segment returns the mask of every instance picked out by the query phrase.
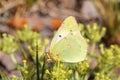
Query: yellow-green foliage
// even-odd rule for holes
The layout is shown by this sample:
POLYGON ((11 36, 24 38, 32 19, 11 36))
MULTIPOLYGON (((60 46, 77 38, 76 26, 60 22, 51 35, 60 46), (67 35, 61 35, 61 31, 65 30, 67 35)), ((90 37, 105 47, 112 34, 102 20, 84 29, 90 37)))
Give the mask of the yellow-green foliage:
POLYGON ((17 33, 19 40, 24 41, 22 42, 27 42, 27 43, 35 45, 34 44, 34 40, 36 40, 36 41, 40 39, 41 35, 39 33, 35 32, 33 32, 26 24, 22 30, 18 30, 17 33))
POLYGON ((3 39, 0 40, 0 48, 3 52, 7 54, 11 54, 15 53, 15 52, 18 48, 18 46, 14 36, 10 35, 8 35, 4 33, 3 35, 3 39))
POLYGON ((120 60, 119 62, 120 58, 120 48, 116 45, 111 45, 110 48, 104 48, 104 46, 102 45, 100 45, 101 51, 101 53, 98 58, 98 66, 101 72, 108 73, 114 69, 116 68, 120 68, 120 60))
POLYGON ((84 62, 80 62, 76 64, 76 71, 80 74, 78 75, 83 75, 87 74, 87 72, 89 69, 89 62, 88 64, 87 60, 82 61, 84 62))
MULTIPOLYGON (((38 56, 39 60, 38 65, 39 63, 39 72, 40 80, 87 80, 89 76, 93 76, 95 78, 91 80, 117 80, 119 76, 115 76, 114 70, 117 68, 120 68, 120 47, 116 45, 111 45, 110 47, 106 48, 103 44, 98 44, 98 42, 101 43, 101 38, 105 35, 106 29, 103 27, 97 26, 99 25, 95 23, 92 25, 87 25, 85 28, 84 25, 80 24, 79 25, 82 35, 86 36, 84 37, 88 39, 89 39, 90 43, 100 47, 100 51, 98 55, 97 56, 94 51, 95 47, 95 46, 92 45, 93 47, 91 51, 96 55, 94 56, 91 57, 89 54, 91 52, 88 52, 88 57, 87 59, 81 62, 77 63, 66 63, 58 61, 54 61, 50 59, 49 58, 45 52, 45 50, 50 40, 46 39, 41 40, 41 34, 39 33, 31 31, 26 25, 24 29, 20 30, 17 31, 17 39, 12 35, 8 34, 10 35, 3 34, 3 38, 1 39, 0 40, 0 50, 4 52, 5 53, 9 54, 17 52, 18 49, 19 51, 19 48, 22 53, 24 52, 27 53, 24 49, 22 44, 25 43, 26 45, 25 47, 29 52, 33 60, 34 61, 30 61, 28 57, 25 57, 25 58, 22 63, 17 65, 16 67, 19 72, 21 73, 22 77, 19 77, 14 75, 11 77, 8 78, 12 80, 37 80, 37 76, 36 71, 37 73, 36 64, 36 54, 38 51, 38 56), (91 58, 95 58, 97 62, 97 64, 95 68, 91 72, 90 68, 89 59, 93 59, 91 58)), ((3 73, 0 72, 0 74, 2 74, 2 79, 8 79, 3 73)), ((24 54, 23 57, 24 58, 24 54)), ((89 46, 89 43, 88 44, 89 46)))
POLYGON ((57 63, 53 66, 52 71, 49 71, 47 68, 46 73, 46 74, 48 77, 49 75, 48 80, 69 80, 70 77, 72 73, 72 70, 68 70, 65 64, 59 62, 57 63))
POLYGON ((86 28, 85 34, 88 39, 91 39, 89 40, 93 43, 96 43, 100 41, 103 36, 105 35, 106 29, 105 27, 100 27, 98 24, 94 23, 91 25, 87 25, 86 28))
POLYGON ((95 79, 93 80, 111 80, 108 76, 102 73, 96 73, 95 75, 95 79))

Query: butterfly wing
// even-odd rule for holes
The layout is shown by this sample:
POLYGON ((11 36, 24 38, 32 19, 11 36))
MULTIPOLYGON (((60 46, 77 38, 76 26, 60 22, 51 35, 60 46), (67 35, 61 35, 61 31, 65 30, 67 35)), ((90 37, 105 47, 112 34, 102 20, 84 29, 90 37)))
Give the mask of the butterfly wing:
POLYGON ((86 52, 87 48, 86 43, 83 37, 79 36, 68 35, 68 36, 64 38, 57 43, 53 46, 51 47, 50 52, 51 54, 52 52, 52 56, 56 58, 58 58, 63 62, 68 62, 72 63, 76 62, 83 61, 86 55, 86 52))
POLYGON ((71 16, 66 19, 65 20, 62 24, 61 26, 54 37, 51 43, 51 47, 52 46, 61 40, 65 37, 72 32, 73 35, 80 35, 80 31, 78 27, 78 25, 74 17, 71 16))

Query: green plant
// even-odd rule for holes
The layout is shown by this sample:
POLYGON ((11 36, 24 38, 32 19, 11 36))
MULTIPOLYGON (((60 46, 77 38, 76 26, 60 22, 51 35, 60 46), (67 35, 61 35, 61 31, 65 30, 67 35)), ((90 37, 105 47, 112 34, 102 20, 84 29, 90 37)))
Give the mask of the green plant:
POLYGON ((23 42, 28 42, 26 43, 30 44, 34 46, 34 43, 33 43, 36 39, 36 41, 40 39, 41 35, 39 33, 35 32, 34 32, 26 25, 23 26, 25 27, 21 30, 17 30, 17 33, 19 40, 23 42))
POLYGON ((93 48, 93 44, 95 45, 93 49, 89 51, 87 56, 85 60, 81 62, 75 63, 69 63, 58 61, 60 60, 55 61, 50 58, 49 57, 47 53, 45 52, 47 44, 51 41, 47 39, 45 39, 41 40, 41 34, 34 32, 31 30, 26 26, 24 29, 20 30, 17 31, 17 35, 15 38, 14 36, 9 34, 10 35, 3 34, 3 38, 1 39, 0 40, 0 50, 9 55, 14 54, 14 53, 19 54, 17 51, 20 50, 22 54, 23 52, 26 54, 28 53, 25 51, 25 47, 28 50, 33 60, 32 61, 28 58, 28 54, 26 58, 24 55, 25 54, 22 55, 23 57, 22 63, 16 65, 16 70, 18 70, 21 74, 23 76, 19 77, 13 74, 11 77, 6 76, 4 73, 0 72, 0 74, 2 78, 2 80, 39 80, 37 79, 46 80, 88 80, 89 77, 93 76, 92 80, 119 80, 119 78, 120 76, 115 74, 114 70, 117 70, 115 69, 120 68, 120 47, 116 45, 112 45, 109 47, 104 46, 101 41, 102 38, 105 34, 106 29, 103 27, 97 26, 99 25, 95 23, 91 25, 87 25, 85 28, 83 24, 79 24, 80 30, 82 34, 90 42, 86 43, 89 45, 91 45, 91 43, 93 48), (96 68, 91 69, 91 64, 89 64, 92 58, 96 60, 97 64, 95 67, 96 68), (96 56, 95 47, 95 46, 99 46, 99 50, 100 50, 96 56), (95 54, 95 56, 92 56, 88 54, 92 52, 92 55, 95 54), (24 43, 27 45, 24 47, 23 43, 24 43))
POLYGON ((12 54, 16 52, 18 48, 17 44, 15 40, 15 37, 11 35, 8 35, 4 33, 2 36, 3 36, 3 39, 0 40, 0 48, 4 53, 8 54, 12 54))
POLYGON ((67 69, 66 65, 63 63, 57 62, 53 67, 51 71, 47 69, 46 70, 46 74, 48 77, 47 76, 48 80, 69 80, 70 78, 70 76, 72 72, 72 70, 67 69))
POLYGON ((112 74, 116 74, 114 72, 115 69, 120 68, 120 62, 118 61, 120 58, 120 48, 116 45, 111 45, 110 48, 104 48, 104 46, 102 45, 100 45, 101 53, 98 57, 98 68, 99 72, 107 75, 110 77, 114 75, 112 74))
POLYGON ((102 73, 96 73, 95 75, 95 79, 93 80, 111 80, 108 76, 102 73))
POLYGON ((84 35, 88 40, 89 38, 89 43, 92 44, 91 51, 90 52, 90 56, 95 56, 94 51, 94 50, 96 46, 97 44, 98 46, 98 44, 101 40, 105 34, 106 32, 106 28, 105 27, 101 27, 96 23, 92 23, 94 24, 88 25, 90 24, 86 25, 86 29, 82 24, 79 24, 79 26, 81 30, 82 35, 84 35))
POLYGON ((12 59, 15 64, 17 64, 16 60, 14 56, 14 54, 17 50, 18 48, 17 43, 14 36, 10 35, 8 35, 4 33, 3 35, 3 39, 1 40, 0 41, 0 49, 5 53, 11 56, 12 59))
POLYGON ((120 13, 119 15, 120 11, 119 4, 119 0, 107 0, 109 1, 101 0, 96 0, 98 1, 93 0, 93 2, 95 5, 97 9, 100 14, 101 17, 103 21, 105 26, 106 26, 107 30, 106 38, 108 39, 107 42, 108 43, 112 41, 112 43, 115 43, 116 39, 117 41, 118 39, 119 36, 118 36, 120 29, 120 13))

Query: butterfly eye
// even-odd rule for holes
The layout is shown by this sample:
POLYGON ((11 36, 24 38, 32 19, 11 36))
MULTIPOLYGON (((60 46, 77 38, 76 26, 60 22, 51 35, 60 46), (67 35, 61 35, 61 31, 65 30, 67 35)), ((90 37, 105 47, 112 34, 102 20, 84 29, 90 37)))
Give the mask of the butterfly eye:
POLYGON ((61 37, 61 35, 58 36, 61 37))

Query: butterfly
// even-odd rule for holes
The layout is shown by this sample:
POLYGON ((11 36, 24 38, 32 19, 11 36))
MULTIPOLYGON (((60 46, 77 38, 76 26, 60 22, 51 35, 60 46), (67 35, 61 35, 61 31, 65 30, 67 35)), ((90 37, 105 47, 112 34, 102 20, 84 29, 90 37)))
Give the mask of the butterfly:
POLYGON ((73 16, 69 16, 69 17, 65 19, 60 27, 53 38, 50 45, 50 56, 54 59, 58 59, 63 62, 75 63, 78 62, 83 61, 85 59, 87 52, 87 45, 85 40, 82 36, 80 32, 80 30, 76 21, 74 17, 73 16))

